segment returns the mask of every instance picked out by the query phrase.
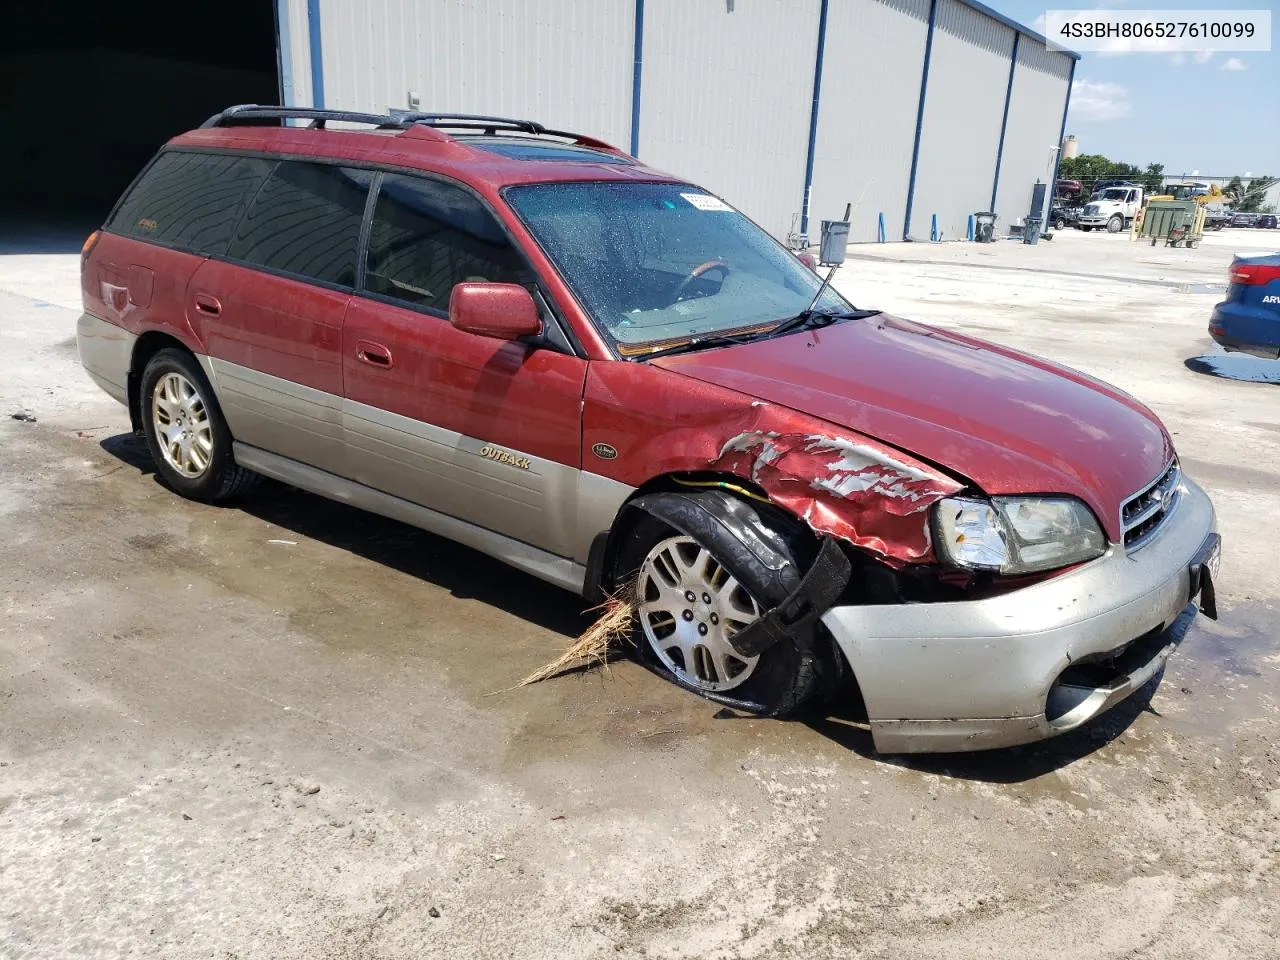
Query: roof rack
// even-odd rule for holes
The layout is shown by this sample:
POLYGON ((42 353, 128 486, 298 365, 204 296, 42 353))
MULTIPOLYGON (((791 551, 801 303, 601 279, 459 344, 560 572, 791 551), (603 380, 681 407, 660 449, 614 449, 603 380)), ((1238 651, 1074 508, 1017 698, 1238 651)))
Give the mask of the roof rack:
POLYGON ((328 121, 370 124, 385 130, 406 130, 421 126, 444 130, 478 131, 485 135, 495 135, 500 132, 514 132, 537 136, 551 136, 572 140, 576 145, 621 154, 620 150, 605 142, 586 135, 551 129, 533 121, 484 115, 427 113, 393 109, 384 114, 302 107, 289 107, 253 104, 242 104, 229 107, 200 124, 202 129, 243 125, 256 125, 266 121, 292 119, 311 120, 307 128, 324 129, 328 121))
POLYGON ((533 121, 483 115, 459 114, 435 114, 392 109, 388 112, 392 119, 406 123, 418 123, 436 128, 453 129, 470 129, 479 130, 492 135, 500 130, 521 132, 533 135, 553 133, 542 125, 533 121))
POLYGON ((310 119, 312 128, 323 129, 327 121, 335 121, 373 124, 380 128, 393 129, 403 128, 406 124, 399 122, 390 116, 359 112, 299 107, 286 107, 252 104, 242 104, 229 107, 205 121, 200 128, 207 128, 254 124, 263 120, 310 119))

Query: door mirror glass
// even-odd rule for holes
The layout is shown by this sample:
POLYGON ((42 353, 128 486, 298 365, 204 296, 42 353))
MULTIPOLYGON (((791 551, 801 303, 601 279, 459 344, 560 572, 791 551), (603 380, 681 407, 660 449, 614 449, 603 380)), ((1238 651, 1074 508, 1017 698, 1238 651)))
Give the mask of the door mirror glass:
POLYGON ((542 333, 542 323, 532 296, 526 288, 515 284, 480 282, 463 282, 453 286, 449 302, 449 320, 455 328, 471 333, 503 340, 514 340, 524 336, 536 335, 542 333))

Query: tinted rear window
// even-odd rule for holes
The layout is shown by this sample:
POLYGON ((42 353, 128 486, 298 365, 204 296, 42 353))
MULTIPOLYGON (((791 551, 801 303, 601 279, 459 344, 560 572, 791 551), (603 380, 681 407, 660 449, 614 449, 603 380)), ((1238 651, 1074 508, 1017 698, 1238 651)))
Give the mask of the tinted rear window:
POLYGON ((368 171, 310 162, 281 161, 251 202, 228 249, 227 256, 280 271, 346 287, 354 286, 359 231, 372 174, 368 171))
POLYGON ((247 197, 260 186, 272 167, 272 162, 260 158, 170 151, 158 157, 122 202, 107 227, 120 234, 209 255, 219 255, 225 252, 232 230, 247 197))

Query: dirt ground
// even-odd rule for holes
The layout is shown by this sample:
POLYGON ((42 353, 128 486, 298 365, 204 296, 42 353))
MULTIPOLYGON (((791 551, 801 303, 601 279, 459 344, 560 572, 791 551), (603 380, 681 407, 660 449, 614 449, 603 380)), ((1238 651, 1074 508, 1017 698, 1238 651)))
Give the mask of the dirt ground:
POLYGON ((839 722, 788 723, 738 718, 660 681, 631 662, 513 692, 513 682, 553 656, 585 625, 578 600, 441 539, 277 486, 228 509, 186 503, 159 485, 124 412, 81 374, 74 344, 79 236, 27 230, 0 243, 0 957, 222 958, 645 957, 956 958, 1262 958, 1280 956, 1280 546, 1280 365, 1217 355, 1204 332, 1233 250, 1280 246, 1276 233, 1225 230, 1196 251, 1164 250, 1070 230, 1048 244, 858 246, 838 283, 858 301, 1028 349, 1114 382, 1150 404, 1169 424, 1187 468, 1213 495, 1225 538, 1218 623, 1184 617, 1182 645, 1161 680, 1090 728, 1036 747, 974 756, 878 759, 861 729, 839 722))

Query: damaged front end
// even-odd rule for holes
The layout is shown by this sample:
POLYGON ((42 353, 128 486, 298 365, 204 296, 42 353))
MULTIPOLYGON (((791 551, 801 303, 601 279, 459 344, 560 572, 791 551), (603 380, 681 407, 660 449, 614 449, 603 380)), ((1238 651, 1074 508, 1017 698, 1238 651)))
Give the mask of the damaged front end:
POLYGON ((725 442, 710 468, 746 477, 766 492, 770 499, 804 521, 818 535, 830 535, 881 558, 891 566, 925 562, 933 557, 927 511, 934 503, 963 489, 962 484, 929 466, 878 444, 816 433, 784 433, 757 430, 739 433, 725 442))

